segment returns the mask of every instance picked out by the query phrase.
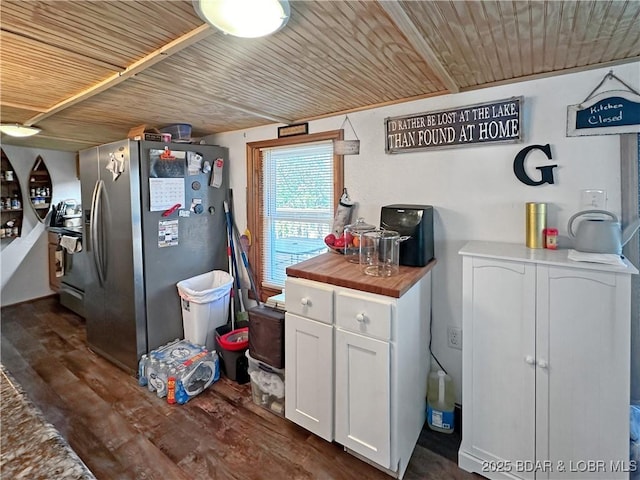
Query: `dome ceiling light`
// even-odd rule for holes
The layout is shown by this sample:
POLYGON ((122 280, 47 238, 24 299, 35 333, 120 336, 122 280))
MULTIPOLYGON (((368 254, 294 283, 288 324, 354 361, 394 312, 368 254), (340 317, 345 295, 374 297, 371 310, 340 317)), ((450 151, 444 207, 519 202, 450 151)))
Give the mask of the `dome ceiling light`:
POLYGON ((288 0, 193 0, 194 9, 200 18, 225 33, 234 36, 246 38, 256 38, 272 34, 286 25, 290 15, 290 8, 288 0))
POLYGON ((0 124, 0 132, 10 136, 17 137, 27 137, 32 136, 40 132, 42 130, 36 127, 30 126, 21 125, 16 123, 17 124, 0 124))

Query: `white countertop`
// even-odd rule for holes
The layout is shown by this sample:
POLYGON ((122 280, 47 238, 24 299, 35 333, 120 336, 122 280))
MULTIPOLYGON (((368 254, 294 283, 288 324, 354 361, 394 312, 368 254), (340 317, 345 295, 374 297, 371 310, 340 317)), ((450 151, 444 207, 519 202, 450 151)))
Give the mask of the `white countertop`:
POLYGON ((560 249, 556 250, 548 249, 532 249, 521 244, 481 241, 470 241, 462 247, 458 254, 472 256, 544 264, 573 268, 586 269, 618 273, 639 274, 638 269, 625 258, 621 258, 626 266, 620 266, 598 263, 573 261, 568 258, 569 249, 560 249))

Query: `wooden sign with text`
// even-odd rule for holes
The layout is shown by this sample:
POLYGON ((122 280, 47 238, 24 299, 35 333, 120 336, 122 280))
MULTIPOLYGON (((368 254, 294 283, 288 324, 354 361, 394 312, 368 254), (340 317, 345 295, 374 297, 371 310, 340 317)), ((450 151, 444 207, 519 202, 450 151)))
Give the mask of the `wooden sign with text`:
POLYGON ((297 135, 306 135, 309 131, 308 126, 308 122, 304 122, 306 123, 293 124, 285 126, 278 127, 278 138, 280 138, 297 135))
POLYGON ((396 153, 420 150, 492 143, 516 143, 522 141, 521 130, 521 116, 523 97, 515 97, 494 102, 480 104, 449 110, 443 110, 409 116, 385 118, 386 140, 385 153, 396 153))
POLYGON ((640 96, 633 92, 616 90, 601 93, 578 105, 569 105, 567 111, 567 136, 579 136, 612 134, 635 133, 640 132, 640 96))

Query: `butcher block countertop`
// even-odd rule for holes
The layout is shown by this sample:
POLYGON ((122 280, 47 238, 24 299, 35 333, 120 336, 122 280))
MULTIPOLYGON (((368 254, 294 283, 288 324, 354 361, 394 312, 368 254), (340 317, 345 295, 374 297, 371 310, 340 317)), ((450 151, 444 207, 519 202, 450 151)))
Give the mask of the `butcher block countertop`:
POLYGON ((400 266, 399 274, 391 277, 376 277, 364 274, 361 269, 360 265, 348 262, 344 256, 336 253, 328 252, 288 267, 285 271, 289 277, 296 277, 381 295, 398 298, 406 292, 436 265, 435 258, 424 267, 414 267, 400 266))

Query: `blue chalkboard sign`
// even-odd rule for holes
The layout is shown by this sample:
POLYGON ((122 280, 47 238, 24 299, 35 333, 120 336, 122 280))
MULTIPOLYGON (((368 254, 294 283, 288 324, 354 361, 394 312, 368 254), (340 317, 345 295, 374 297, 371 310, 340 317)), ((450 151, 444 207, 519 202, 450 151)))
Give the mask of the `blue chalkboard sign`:
POLYGON ((576 128, 579 129, 620 126, 627 125, 640 125, 640 102, 634 102, 620 96, 616 96, 603 99, 590 107, 576 111, 576 128))
POLYGON ((567 136, 600 135, 630 133, 640 132, 640 94, 632 88, 610 72, 596 88, 594 92, 607 80, 612 79, 617 80, 625 86, 627 90, 610 90, 595 95, 591 94, 585 101, 578 105, 572 105, 568 107, 567 116, 567 136))

